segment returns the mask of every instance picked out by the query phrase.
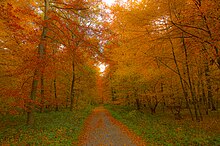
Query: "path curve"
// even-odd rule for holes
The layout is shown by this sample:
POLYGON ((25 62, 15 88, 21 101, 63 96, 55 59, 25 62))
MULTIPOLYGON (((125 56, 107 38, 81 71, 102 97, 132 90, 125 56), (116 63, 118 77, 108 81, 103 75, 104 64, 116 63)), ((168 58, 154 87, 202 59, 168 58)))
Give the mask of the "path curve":
POLYGON ((110 113, 102 106, 94 109, 90 116, 87 118, 84 124, 84 128, 79 139, 79 145, 82 146, 145 146, 146 144, 142 141, 140 137, 137 136, 132 132, 124 125, 112 117, 110 113))

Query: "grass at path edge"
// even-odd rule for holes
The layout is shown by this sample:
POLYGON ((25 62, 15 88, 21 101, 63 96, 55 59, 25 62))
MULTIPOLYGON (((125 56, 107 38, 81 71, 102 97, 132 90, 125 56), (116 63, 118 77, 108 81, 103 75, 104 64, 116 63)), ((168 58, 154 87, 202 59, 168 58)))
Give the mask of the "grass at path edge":
POLYGON ((132 108, 127 106, 109 105, 105 105, 106 109, 108 109, 114 118, 115 118, 124 124, 130 129, 136 133, 137 135, 142 137, 145 141, 151 145, 161 145, 168 146, 175 145, 180 146, 184 145, 186 146, 190 145, 194 145, 198 146, 203 145, 217 146, 220 145, 220 135, 216 133, 204 131, 205 130, 195 128, 191 126, 189 122, 178 123, 178 122, 172 119, 164 118, 164 115, 160 114, 153 115, 145 113, 145 114, 138 111, 132 108))
POLYGON ((16 116, 8 116, 10 115, 0 117, 0 145, 57 145, 77 145, 78 137, 83 127, 84 122, 87 117, 91 112, 94 106, 87 106, 84 108, 79 110, 75 110, 72 112, 66 110, 62 111, 55 112, 55 111, 44 113, 35 113, 35 124, 32 126, 27 126, 25 123, 26 119, 26 115, 20 116, 22 115, 16 116))

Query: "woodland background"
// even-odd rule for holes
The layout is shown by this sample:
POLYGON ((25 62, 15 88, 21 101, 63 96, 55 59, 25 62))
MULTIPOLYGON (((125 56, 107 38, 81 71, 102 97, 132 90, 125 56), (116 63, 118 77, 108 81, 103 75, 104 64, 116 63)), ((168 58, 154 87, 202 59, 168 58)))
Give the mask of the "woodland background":
POLYGON ((0 7, 0 117, 5 120, 7 116, 26 116, 26 123, 33 126, 35 122, 35 114, 46 113, 52 111, 64 111, 69 110, 73 112, 98 104, 113 104, 125 107, 131 107, 141 113, 155 115, 159 113, 166 116, 166 112, 172 115, 170 119, 175 120, 210 121, 214 127, 219 116, 220 86, 220 2, 215 0, 130 0, 126 2, 118 1, 110 7, 97 0, 12 0, 0 0, 0 7), (105 66, 105 72, 100 72, 99 65, 105 66))

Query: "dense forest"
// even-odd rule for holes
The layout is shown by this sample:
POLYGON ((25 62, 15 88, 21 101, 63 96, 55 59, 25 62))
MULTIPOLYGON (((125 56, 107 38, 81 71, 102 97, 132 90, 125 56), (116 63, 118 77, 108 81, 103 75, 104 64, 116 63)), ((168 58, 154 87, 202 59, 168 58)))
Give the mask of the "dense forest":
POLYGON ((1 91, 1 114, 17 114, 27 112, 28 116, 27 123, 29 124, 33 123, 33 111, 43 112, 45 109, 56 110, 60 108, 69 108, 71 111, 77 102, 86 101, 92 102, 93 98, 97 96, 97 66, 103 57, 100 46, 104 43, 100 40, 104 39, 105 32, 104 23, 101 19, 101 14, 100 2, 92 1, 55 1, 46 0, 44 1, 14 1, 6 0, 1 2, 1 91))
POLYGON ((109 59, 109 65, 105 80, 111 89, 112 99, 125 98, 128 103, 136 103, 138 110, 143 106, 148 106, 153 114, 155 113, 158 105, 165 106, 172 109, 177 118, 181 118, 181 109, 188 109, 192 119, 199 121, 203 119, 203 115, 213 111, 217 110, 220 92, 219 89, 220 82, 219 78, 220 60, 219 48, 220 38, 218 30, 220 26, 219 15, 219 1, 213 1, 200 0, 184 1, 173 0, 163 1, 156 1, 133 1, 125 5, 115 5, 112 9, 113 16, 113 21, 110 26, 110 30, 114 34, 105 52, 109 59))
POLYGON ((131 107, 143 114, 157 115, 159 113, 165 116, 169 112, 171 120, 188 120, 196 122, 208 121, 214 122, 219 117, 220 93, 220 1, 214 0, 116 0, 114 4, 108 5, 100 0, 0 0, 0 118, 5 120, 7 116, 16 117, 24 117, 27 125, 35 125, 37 117, 47 113, 53 115, 52 111, 72 112, 100 104, 116 105, 124 107, 131 107))

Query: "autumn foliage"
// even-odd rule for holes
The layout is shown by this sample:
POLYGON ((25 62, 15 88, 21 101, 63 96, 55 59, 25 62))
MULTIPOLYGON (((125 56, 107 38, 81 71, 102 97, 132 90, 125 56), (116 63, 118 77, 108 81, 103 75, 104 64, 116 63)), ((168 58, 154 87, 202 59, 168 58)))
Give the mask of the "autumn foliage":
POLYGON ((104 31, 103 23, 97 19, 101 15, 99 5, 102 3, 95 1, 52 1, 48 0, 42 1, 34 0, 30 1, 18 0, 20 1, 9 0, 0 2, 0 25, 1 29, 0 42, 0 76, 1 80, 0 89, 0 113, 4 115, 9 113, 16 114, 27 112, 28 116, 27 123, 29 124, 33 123, 33 117, 32 113, 35 111, 42 111, 63 108, 70 108, 70 110, 82 102, 87 103, 94 102, 95 97, 97 96, 96 79, 98 75, 98 70, 96 65, 103 58, 99 48, 101 44, 99 40, 105 32, 104 31))
POLYGON ((135 106, 140 111, 149 111, 153 116, 160 108, 163 112, 168 109, 173 115, 175 119, 183 119, 189 115, 192 120, 201 121, 212 111, 217 111, 219 107, 220 83, 220 23, 219 16, 220 2, 216 0, 135 0, 125 2, 117 1, 111 8, 96 0, 29 0, 1 0, 0 7, 0 115, 6 115, 10 114, 17 115, 27 113, 27 124, 34 124, 33 112, 42 112, 67 108, 71 111, 83 105, 99 103, 110 103, 135 106), (106 65, 105 72, 100 73, 97 68, 102 63, 106 65), (187 113, 184 118, 183 113, 187 113))
POLYGON ((106 76, 107 88, 110 90, 109 95, 113 101, 122 99, 129 104, 135 104, 139 110, 144 109, 148 109, 155 115, 157 107, 167 108, 170 109, 177 119, 183 118, 181 114, 183 109, 187 109, 193 120, 195 119, 198 121, 202 120, 204 114, 208 114, 210 110, 215 111, 218 107, 220 93, 219 88, 220 82, 219 77, 220 73, 219 69, 220 63, 219 45, 220 37, 219 31, 220 27, 219 14, 219 2, 214 0, 165 0, 153 1, 155 0, 141 1, 129 1, 125 4, 117 3, 111 7, 112 21, 110 25, 112 37, 109 41, 105 48, 105 52, 109 58, 109 66, 106 76))
MULTIPOLYGON (((177 140, 188 139, 184 134, 188 132, 186 124, 190 123, 194 127, 208 131, 209 135, 203 134, 204 139, 196 135, 194 140, 203 139, 196 144, 214 144, 220 142, 216 137, 219 128, 217 119, 220 101, 220 0, 118 0, 109 7, 99 0, 0 0, 0 118, 5 119, 3 128, 7 129, 7 123, 11 129, 14 122, 8 122, 6 117, 21 118, 25 115, 27 125, 33 125, 40 122, 34 119, 42 119, 47 113, 52 120, 54 115, 63 117, 64 121, 58 120, 62 123, 68 121, 65 129, 56 128, 63 124, 56 125, 55 133, 62 133, 67 136, 62 143, 69 139, 69 143, 77 141, 69 138, 66 129, 70 129, 69 133, 79 133, 80 129, 73 130, 70 124, 82 125, 85 118, 94 107, 90 105, 104 104, 115 117, 134 128, 139 130, 140 136, 146 135, 151 137, 152 142, 159 136, 163 137, 165 144, 175 143, 174 136, 169 134, 170 127, 166 123, 171 123, 175 137, 182 133, 177 140), (101 65, 105 66, 104 73, 99 70, 101 65), (186 126, 185 131, 180 127, 186 126), (203 124, 208 125, 212 123, 204 128, 203 124), (213 130, 214 135, 210 134, 213 130)), ((16 134, 10 142, 10 136, 0 133, 0 141, 16 143, 19 139, 16 134)), ((106 124, 102 121, 94 124, 99 128, 106 124)), ((102 111, 108 113, 101 105, 101 110, 94 113, 102 115, 102 111)), ((194 143, 190 141, 186 143, 180 142, 185 145, 194 143)), ((22 144, 27 145, 26 140, 22 140, 22 144)), ((32 133, 32 137, 36 137, 32 128, 32 133)), ((46 125, 50 125, 50 121, 46 121, 46 125)), ((45 128, 41 122, 41 129, 45 128)), ((50 130, 54 132, 53 126, 50 130)))

